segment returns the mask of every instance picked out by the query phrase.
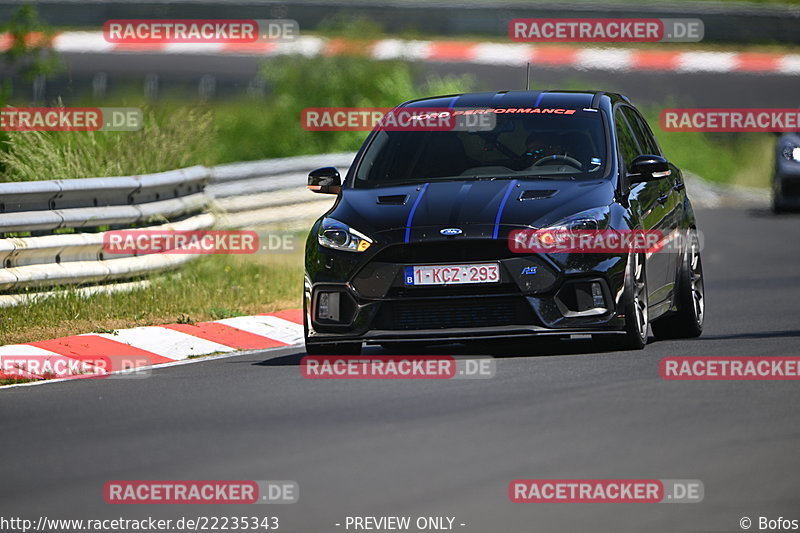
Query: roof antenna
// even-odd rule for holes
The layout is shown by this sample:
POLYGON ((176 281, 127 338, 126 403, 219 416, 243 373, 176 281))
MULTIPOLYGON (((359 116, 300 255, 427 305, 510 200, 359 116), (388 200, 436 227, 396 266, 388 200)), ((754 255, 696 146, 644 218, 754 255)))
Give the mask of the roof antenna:
POLYGON ((530 88, 530 62, 527 62, 526 75, 526 91, 531 89, 530 88))

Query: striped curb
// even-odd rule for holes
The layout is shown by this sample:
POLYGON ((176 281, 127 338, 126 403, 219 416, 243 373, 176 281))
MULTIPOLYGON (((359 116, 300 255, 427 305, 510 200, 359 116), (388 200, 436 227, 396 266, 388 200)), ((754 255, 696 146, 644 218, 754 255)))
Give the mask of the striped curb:
MULTIPOLYGON (((398 59, 412 61, 464 63, 492 65, 523 66, 530 62, 532 66, 584 70, 637 71, 641 70, 683 73, 743 73, 796 75, 800 73, 800 54, 790 54, 755 52, 725 52, 703 51, 647 50, 516 43, 437 41, 386 39, 364 43, 310 36, 304 36, 290 42, 276 43, 163 43, 123 44, 107 42, 101 32, 64 32, 53 37, 52 46, 57 52, 76 53, 136 53, 210 55, 242 55, 263 56, 296 55, 311 56, 350 53, 362 54, 377 59, 398 59)), ((0 51, 7 49, 10 43, 7 36, 0 35, 0 51)))
MULTIPOLYGON (((111 371, 122 370, 113 365, 121 361, 136 362, 137 366, 149 366, 185 360, 192 357, 221 353, 295 346, 303 343, 302 309, 293 309, 272 313, 234 317, 215 321, 190 324, 172 324, 121 329, 110 333, 90 333, 22 344, 0 346, 0 358, 35 358, 51 366, 57 362, 66 363, 85 362, 90 369, 99 358, 108 358, 112 366, 111 371)), ((23 366, 14 368, 4 368, 0 373, 0 379, 46 379, 23 366)), ((81 376, 82 373, 68 373, 58 377, 81 376)))

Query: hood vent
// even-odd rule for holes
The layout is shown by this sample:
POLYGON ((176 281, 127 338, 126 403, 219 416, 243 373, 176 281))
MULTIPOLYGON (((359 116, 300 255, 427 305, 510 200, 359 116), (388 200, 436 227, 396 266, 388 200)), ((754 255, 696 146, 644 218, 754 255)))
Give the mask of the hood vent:
POLYGON ((393 195, 377 196, 377 203, 380 205, 404 205, 408 197, 407 195, 400 194, 402 195, 393 195))
POLYGON ((549 198, 555 195, 559 191, 555 190, 525 190, 519 195, 519 200, 529 200, 542 199, 549 198))

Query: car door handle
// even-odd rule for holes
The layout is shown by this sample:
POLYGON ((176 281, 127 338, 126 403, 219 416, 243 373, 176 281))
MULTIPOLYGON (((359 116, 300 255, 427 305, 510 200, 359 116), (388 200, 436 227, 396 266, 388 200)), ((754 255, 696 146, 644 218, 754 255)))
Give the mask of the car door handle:
POLYGON ((684 183, 675 183, 672 188, 675 191, 680 191, 686 188, 684 183))
POLYGON ((657 200, 659 203, 663 205, 669 198, 670 194, 668 193, 658 197, 657 200))

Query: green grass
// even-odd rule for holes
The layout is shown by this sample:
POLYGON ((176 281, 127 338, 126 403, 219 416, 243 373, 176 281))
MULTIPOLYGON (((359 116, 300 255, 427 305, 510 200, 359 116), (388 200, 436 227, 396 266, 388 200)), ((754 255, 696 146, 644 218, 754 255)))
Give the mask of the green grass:
MULTIPOLYGON (((6 151, 0 151, 0 181, 17 181, 115 176, 162 171, 199 164, 211 165, 221 163, 298 155, 357 150, 368 132, 308 132, 301 127, 300 116, 305 107, 390 107, 407 100, 431 95, 470 91, 475 81, 469 76, 440 77, 435 76, 416 82, 420 77, 414 66, 400 61, 374 61, 360 56, 346 55, 304 59, 286 56, 264 64, 262 73, 270 87, 269 95, 208 104, 199 102, 193 107, 188 107, 184 98, 168 97, 157 102, 142 102, 141 98, 123 97, 117 101, 100 104, 109 107, 145 107, 145 127, 137 132, 10 132, 6 151)), ((84 105, 98 106, 98 102, 78 102, 84 105)))
POLYGON ((715 134, 687 132, 667 132, 657 131, 656 134, 667 157, 682 169, 690 170, 707 180, 719 183, 757 187, 770 187, 774 162, 774 154, 775 136, 768 133, 749 133, 739 134, 721 133, 715 134))
POLYGON ((37 379, 33 379, 18 377, 8 377, 6 378, 0 378, 0 386, 4 386, 9 385, 25 383, 36 381, 38 381, 37 379))
MULTIPOLYGON (((666 156, 680 168, 694 173, 707 180, 719 183, 755 187, 769 187, 774 163, 773 153, 776 137, 770 133, 719 133, 697 132, 675 132, 662 130, 659 125, 660 108, 649 107, 642 110, 666 156)), ((664 107, 681 107, 666 104, 664 107)))
POLYGON ((141 130, 130 132, 8 132, 7 149, 0 152, 0 168, 5 168, 0 181, 26 181, 91 177, 123 176, 163 171, 211 162, 209 152, 214 132, 214 125, 211 113, 207 110, 184 106, 145 107, 145 123, 141 130))
POLYGON ((302 271, 302 244, 304 236, 297 235, 298 249, 291 253, 244 256, 224 255, 209 255, 188 263, 179 272, 152 279, 150 287, 129 293, 105 294, 83 297, 67 290, 51 298, 27 305, 3 309, 0 319, 0 345, 28 342, 87 332, 109 332, 121 328, 177 322, 192 323, 299 307, 301 303, 302 271))
POLYGON ((215 161, 224 162, 357 150, 368 132, 322 132, 306 131, 301 127, 300 118, 303 109, 309 107, 390 107, 408 100, 432 95, 470 91, 474 86, 474 80, 470 76, 447 77, 430 77, 416 84, 417 73, 414 66, 398 61, 374 61, 361 57, 344 55, 329 57, 321 56, 301 60, 291 57, 278 58, 263 65, 262 73, 275 96, 260 101, 254 98, 230 102, 221 102, 215 108, 215 121, 217 133, 213 154, 215 161))

